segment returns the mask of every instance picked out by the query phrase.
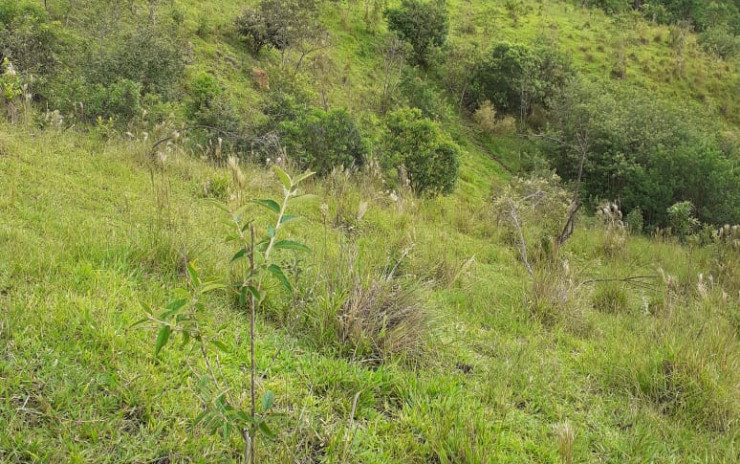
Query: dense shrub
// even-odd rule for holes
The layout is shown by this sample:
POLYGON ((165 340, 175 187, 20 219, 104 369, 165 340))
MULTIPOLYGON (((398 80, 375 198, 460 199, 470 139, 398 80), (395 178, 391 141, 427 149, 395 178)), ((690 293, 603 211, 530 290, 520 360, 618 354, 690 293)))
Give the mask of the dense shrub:
POLYGON ((158 93, 166 98, 176 97, 177 85, 182 77, 184 66, 181 50, 183 44, 164 30, 147 25, 131 31, 124 32, 115 39, 115 45, 109 47, 101 53, 96 49, 88 51, 87 63, 82 64, 87 82, 107 85, 121 79, 127 79, 141 84, 143 93, 158 93))
POLYGON ((740 22, 740 5, 734 0, 716 0, 712 1, 700 0, 655 0, 651 1, 633 0, 579 0, 579 4, 597 7, 610 14, 624 13, 629 10, 636 10, 642 13, 647 19, 666 24, 688 21, 699 31, 718 24, 727 24, 737 28, 740 22))
POLYGON ((668 226, 668 208, 679 201, 690 201, 695 205, 697 218, 704 222, 718 224, 737 221, 740 217, 740 175, 732 160, 722 153, 716 129, 711 126, 712 119, 701 114, 699 110, 661 101, 643 90, 594 86, 581 82, 572 82, 555 98, 548 118, 553 130, 549 138, 558 142, 546 142, 545 151, 562 178, 574 180, 578 177, 580 156, 585 153, 581 186, 586 197, 595 200, 602 198, 617 198, 626 212, 640 206, 647 224, 668 226))
POLYGON ((535 105, 547 106, 549 101, 565 83, 572 72, 568 61, 557 52, 547 47, 533 48, 521 44, 497 43, 488 56, 479 62, 472 72, 473 78, 468 100, 469 109, 474 110, 485 101, 490 101, 496 109, 504 113, 526 115, 535 105))
POLYGON ((729 60, 734 58, 740 54, 740 37, 732 33, 726 25, 719 26, 710 28, 699 35, 698 40, 699 45, 706 51, 713 54, 722 59, 729 60))
POLYGON ((350 114, 344 110, 333 110, 326 112, 319 109, 312 109, 291 120, 286 120, 279 124, 278 129, 282 136, 282 142, 289 156, 304 168, 310 168, 320 175, 328 174, 335 167, 342 166, 346 168, 358 167, 362 165, 368 152, 368 145, 350 114))
POLYGON ((431 1, 417 0, 402 0, 400 7, 387 9, 385 13, 389 29, 396 32, 403 39, 410 43, 413 49, 415 63, 425 67, 429 66, 431 59, 431 53, 435 47, 440 47, 446 42, 449 24, 447 13, 447 6, 444 0, 431 1))
POLYGON ((419 109, 401 109, 389 114, 386 121, 386 132, 384 142, 385 152, 381 161, 386 168, 395 169, 404 166, 411 187, 417 195, 447 194, 453 192, 458 173, 460 148, 445 135, 437 124, 423 116, 419 109))
POLYGON ((48 22, 48 18, 44 10, 37 4, 24 1, 2 1, 0 5, 0 43, 2 47, 0 51, 0 62, 4 58, 8 58, 18 72, 27 77, 32 75, 35 79, 25 79, 31 83, 35 80, 48 78, 55 70, 57 63, 55 53, 59 45, 58 35, 54 26, 48 22))

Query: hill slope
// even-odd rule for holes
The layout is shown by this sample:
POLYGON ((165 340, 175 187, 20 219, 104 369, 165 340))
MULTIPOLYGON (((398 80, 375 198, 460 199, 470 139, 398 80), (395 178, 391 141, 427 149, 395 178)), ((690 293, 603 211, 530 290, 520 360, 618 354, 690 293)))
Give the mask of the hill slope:
MULTIPOLYGON (((268 420, 276 438, 258 438, 258 462, 458 463, 519 462, 737 462, 740 433, 740 289, 738 248, 703 235, 688 239, 630 234, 583 214, 571 238, 553 251, 552 231, 560 232, 570 193, 545 181, 508 182, 527 166, 529 145, 513 132, 485 134, 462 113, 436 77, 412 70, 420 88, 430 90, 439 126, 463 148, 457 190, 450 196, 418 199, 401 183, 393 193, 372 165, 352 174, 342 169, 304 183, 305 197, 289 211, 307 219, 286 225, 287 235, 309 245, 311 252, 276 251, 296 291, 288 292, 272 276, 265 281, 268 297, 256 320, 257 393, 275 393, 274 413, 268 420), (365 330, 353 330, 346 308, 365 300, 365 330), (395 314, 411 314, 396 326, 386 321, 395 314), (521 228, 513 226, 509 200, 521 228), (542 201, 529 205, 527 192, 542 201), (388 292, 371 292, 389 282, 388 292)), ((194 423, 213 393, 208 387, 207 368, 197 350, 179 348, 179 338, 155 357, 156 328, 132 327, 152 307, 158 315, 188 281, 186 262, 194 262, 200 274, 232 283, 238 270, 230 262, 239 246, 227 241, 228 218, 213 202, 238 207, 247 199, 280 197, 280 179, 267 163, 241 162, 241 178, 224 163, 206 159, 214 146, 194 147, 191 135, 152 147, 178 129, 193 89, 185 84, 184 97, 148 106, 166 122, 76 122, 74 127, 2 122, 0 135, 0 462, 235 462, 244 448, 238 432, 223 434, 194 423)), ((559 44, 589 80, 611 77, 614 57, 624 48, 625 81, 678 100, 699 99, 727 131, 737 122, 737 68, 687 45, 684 75, 665 79, 676 53, 668 43, 669 28, 558 2, 509 4, 451 1, 451 40, 533 42, 538 38, 559 44)), ((377 98, 384 60, 376 53, 385 27, 380 19, 369 32, 362 2, 323 2, 321 17, 332 36, 332 47, 308 57, 305 74, 282 84, 277 50, 251 56, 231 26, 244 1, 181 1, 158 5, 159 24, 174 17, 189 48, 187 77, 203 71, 215 76, 239 114, 254 122, 265 118, 259 106, 270 97, 255 81, 252 68, 267 70, 271 87, 298 85, 314 106, 350 109, 372 137, 380 137, 377 98)), ((239 407, 249 407, 249 313, 227 291, 203 294, 202 324, 228 348, 217 359, 239 407)), ((89 8, 69 12, 67 46, 72 47, 95 19, 89 8)), ((270 212, 256 206, 248 210, 260 234, 269 233, 270 212)), ((122 29, 131 25, 123 10, 122 29)), ((144 3, 133 2, 145 16, 144 3)))

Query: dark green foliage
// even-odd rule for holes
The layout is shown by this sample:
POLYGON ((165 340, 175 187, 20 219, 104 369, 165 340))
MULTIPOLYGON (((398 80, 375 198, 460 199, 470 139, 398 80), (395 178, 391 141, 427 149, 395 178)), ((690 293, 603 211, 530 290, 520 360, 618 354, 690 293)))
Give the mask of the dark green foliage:
POLYGON ((630 10, 636 10, 642 13, 647 19, 666 24, 677 23, 681 21, 689 21, 697 30, 702 31, 709 27, 721 24, 727 24, 738 33, 737 27, 740 26, 740 4, 735 0, 654 0, 650 1, 636 0, 579 0, 579 4, 601 8, 609 14, 617 14, 626 12, 630 10))
POLYGON ((547 106, 549 100, 565 83, 572 73, 569 63, 562 55, 548 47, 534 48, 519 44, 498 43, 493 48, 488 57, 479 62, 473 72, 473 79, 468 98, 468 105, 472 111, 487 99, 493 103, 497 111, 526 116, 534 105, 547 106))
POLYGON ((423 116, 419 109, 401 109, 389 114, 387 118, 384 145, 385 152, 381 161, 385 169, 394 169, 400 166, 405 167, 411 188, 418 195, 450 194, 454 189, 458 174, 460 148, 445 135, 437 124, 423 116))
POLYGON ((312 109, 293 120, 285 120, 277 127, 282 136, 282 142, 290 158, 304 168, 309 168, 321 175, 326 175, 335 167, 354 168, 362 165, 368 152, 368 144, 362 136, 351 115, 343 110, 334 110, 327 112, 317 109, 312 109))
POLYGON ((317 4, 315 0, 262 0, 256 8, 247 9, 236 19, 235 24, 237 32, 242 39, 249 43, 254 53, 257 54, 265 46, 273 47, 282 51, 305 39, 314 37, 320 30, 317 21, 317 4))
POLYGON ((0 42, 2 46, 0 50, 0 61, 4 58, 8 58, 13 64, 16 70, 23 75, 33 75, 35 79, 46 79, 53 73, 57 64, 55 52, 59 45, 58 33, 56 27, 48 22, 48 18, 44 10, 37 4, 24 1, 6 1, 0 2, 0 42))
POLYGON ((427 68, 430 63, 432 50, 443 45, 446 40, 449 26, 448 22, 446 1, 442 0, 427 1, 419 0, 403 0, 400 7, 388 9, 385 13, 389 29, 398 33, 400 37, 410 43, 413 48, 415 63, 427 68))
POLYGON ((740 36, 735 35, 730 31, 728 26, 724 25, 710 28, 699 35, 698 40, 699 45, 706 51, 715 55, 720 58, 727 60, 731 60, 740 54, 740 36))
POLYGON ((192 139, 204 149, 211 156, 220 157, 225 152, 245 153, 249 148, 244 137, 244 125, 227 95, 223 94, 221 86, 215 77, 205 72, 198 72, 190 78, 187 87, 189 95, 185 102, 186 117, 193 123, 192 139))
POLYGON ((590 199, 617 198, 626 211, 641 207, 647 224, 665 226, 668 222, 667 209, 676 202, 690 201, 696 206, 696 215, 701 221, 716 224, 737 222, 740 218, 740 173, 732 160, 721 152, 716 129, 709 126, 697 109, 682 108, 676 104, 659 101, 652 95, 632 89, 610 89, 575 81, 565 89, 555 101, 549 118, 554 130, 552 138, 561 141, 550 144, 545 150, 560 175, 566 179, 577 179, 580 154, 586 153, 581 188, 590 199))
POLYGON ((83 64, 86 77, 89 82, 105 85, 122 78, 140 83, 144 93, 157 93, 165 97, 173 97, 185 67, 180 49, 183 45, 166 31, 146 25, 134 30, 122 33, 116 40, 116 44, 104 50, 93 48, 88 51, 87 63, 83 64))

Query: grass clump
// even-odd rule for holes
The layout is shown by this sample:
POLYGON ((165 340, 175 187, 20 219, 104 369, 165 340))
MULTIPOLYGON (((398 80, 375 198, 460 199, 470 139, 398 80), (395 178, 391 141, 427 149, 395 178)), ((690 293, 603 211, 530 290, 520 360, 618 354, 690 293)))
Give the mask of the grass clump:
POLYGON ((598 310, 609 313, 617 313, 626 311, 629 307, 629 301, 627 293, 621 284, 607 283, 596 288, 592 299, 593 307, 598 310))

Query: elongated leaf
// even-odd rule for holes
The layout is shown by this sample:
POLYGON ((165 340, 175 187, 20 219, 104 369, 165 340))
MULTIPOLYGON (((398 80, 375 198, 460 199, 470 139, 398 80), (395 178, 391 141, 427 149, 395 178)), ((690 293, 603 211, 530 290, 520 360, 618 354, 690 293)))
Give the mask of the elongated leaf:
POLYGON ((130 326, 128 327, 131 329, 141 325, 149 321, 149 318, 144 318, 134 323, 130 326))
POLYGON ((213 282, 208 282, 203 285, 200 289, 200 293, 203 294, 208 293, 215 290, 227 288, 226 284, 222 283, 223 282, 211 281, 213 282))
POLYGON ((270 272, 275 275, 282 284, 288 291, 292 291, 292 287, 290 283, 279 266, 275 264, 272 264, 266 269, 270 272))
POLYGON ((265 293, 260 291, 256 288, 255 287, 250 285, 250 286, 245 287, 246 291, 253 296, 258 303, 260 303, 264 300, 265 296, 265 293))
POLYGON ((302 217, 301 216, 289 215, 283 215, 280 221, 280 224, 284 224, 289 222, 296 221, 302 219, 302 217))
POLYGON ((262 401, 262 411, 263 413, 269 410, 272 406, 274 402, 275 396, 273 392, 269 390, 262 395, 261 403, 262 401))
POLYGON ((228 353, 230 352, 230 348, 222 342, 217 340, 212 340, 211 343, 223 352, 228 353))
POLYGON ((220 201, 213 199, 206 199, 205 202, 214 206, 218 208, 227 213, 229 213, 229 211, 228 206, 220 201))
POLYGON ((275 437, 275 433, 267 426, 266 422, 263 421, 259 423, 259 430, 266 436, 270 438, 274 438, 275 437))
POLYGON ((272 225, 268 225, 267 228, 268 237, 271 239, 275 237, 276 231, 274 227, 272 225))
POLYGON ((165 325, 159 330, 155 345, 155 352, 154 354, 156 358, 161 350, 169 340, 171 333, 171 328, 169 325, 165 325))
POLYGON ((277 174, 280 179, 286 190, 290 190, 293 184, 293 183, 289 175, 279 167, 275 164, 273 167, 274 170, 277 174))
POLYGON ((300 251, 311 251, 308 247, 302 243, 296 241, 288 240, 282 240, 277 242, 273 246, 273 248, 278 249, 286 249, 300 251))
POLYGON ((278 214, 280 213, 280 205, 275 201, 271 199, 256 199, 258 200, 254 200, 254 202, 265 207, 278 214))
POLYGON ((246 248, 242 248, 232 257, 231 261, 232 263, 237 260, 245 256, 247 252, 247 250, 246 248))
POLYGON ((184 298, 183 299, 179 299, 171 302, 164 308, 174 311, 176 311, 182 308, 186 304, 188 300, 184 298))
POLYGON ((195 419, 193 423, 194 426, 196 426, 204 420, 210 413, 210 411, 206 409, 201 412, 195 419))
POLYGON ((190 277, 192 285, 196 287, 200 285, 200 280, 197 273, 194 263, 190 262, 192 263, 188 263, 187 270, 188 273, 190 277))
POLYGON ((294 186, 309 178, 315 174, 315 173, 310 171, 306 171, 306 172, 300 175, 295 179, 294 178, 293 184, 294 186))

